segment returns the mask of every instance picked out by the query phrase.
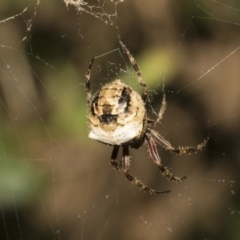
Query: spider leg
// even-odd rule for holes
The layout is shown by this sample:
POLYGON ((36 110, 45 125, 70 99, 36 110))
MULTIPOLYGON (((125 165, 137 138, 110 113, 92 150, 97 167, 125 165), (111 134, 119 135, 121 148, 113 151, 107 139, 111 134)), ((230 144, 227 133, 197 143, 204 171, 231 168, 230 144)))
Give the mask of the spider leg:
POLYGON ((156 124, 160 122, 163 118, 164 113, 166 110, 166 105, 167 107, 165 94, 163 94, 162 104, 160 109, 159 112, 158 117, 153 123, 155 127, 156 125, 156 124))
POLYGON ((148 150, 149 148, 150 155, 154 162, 158 167, 161 172, 163 177, 164 177, 168 180, 175 182, 180 182, 186 178, 186 176, 181 178, 175 176, 170 172, 168 168, 162 165, 161 160, 158 153, 154 140, 150 134, 147 134, 146 137, 148 145, 148 150))
POLYGON ((172 146, 170 142, 163 138, 159 133, 152 129, 149 129, 148 127, 148 132, 149 132, 151 136, 153 136, 156 141, 164 148, 169 151, 173 153, 180 154, 188 154, 197 153, 197 152, 202 150, 204 146, 206 146, 207 143, 209 139, 209 137, 208 137, 201 143, 196 146, 188 146, 176 148, 172 146))
POLYGON ((127 55, 137 75, 138 79, 139 82, 142 88, 142 98, 144 102, 146 101, 148 93, 147 92, 147 88, 142 76, 139 68, 136 61, 133 56, 128 49, 123 43, 124 42, 120 41, 119 42, 121 45, 123 49, 127 55))
POLYGON ((161 194, 161 195, 171 192, 169 191, 162 191, 162 192, 152 189, 142 182, 135 177, 131 176, 129 173, 130 165, 130 161, 129 150, 128 146, 123 146, 123 155, 122 159, 123 163, 123 169, 125 176, 132 184, 137 186, 142 190, 149 194, 153 195, 154 194, 161 194))
POLYGON ((121 170, 121 164, 122 166, 121 162, 119 166, 116 160, 118 155, 118 154, 120 146, 114 146, 113 149, 111 157, 111 162, 110 162, 112 166, 115 170, 121 170))
POLYGON ((95 58, 91 58, 93 59, 91 60, 87 71, 85 75, 85 84, 87 95, 87 100, 89 107, 90 105, 92 96, 91 98, 90 82, 91 70, 91 69, 93 65, 95 58))

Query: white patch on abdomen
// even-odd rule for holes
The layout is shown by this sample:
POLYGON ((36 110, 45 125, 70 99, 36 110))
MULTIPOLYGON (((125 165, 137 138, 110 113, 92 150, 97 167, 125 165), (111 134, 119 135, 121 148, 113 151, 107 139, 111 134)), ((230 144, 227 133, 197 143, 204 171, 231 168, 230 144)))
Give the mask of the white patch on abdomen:
POLYGON ((141 133, 143 128, 143 124, 138 123, 134 122, 136 123, 129 123, 124 126, 118 126, 112 131, 106 131, 99 126, 97 127, 91 126, 91 130, 89 134, 89 138, 102 142, 113 145, 120 145, 133 139, 136 137, 140 136, 141 133))

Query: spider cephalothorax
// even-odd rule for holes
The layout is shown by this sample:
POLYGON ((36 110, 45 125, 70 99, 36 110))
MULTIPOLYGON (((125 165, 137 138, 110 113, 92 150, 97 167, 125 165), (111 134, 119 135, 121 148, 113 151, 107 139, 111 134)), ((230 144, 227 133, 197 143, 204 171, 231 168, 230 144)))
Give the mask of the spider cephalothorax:
POLYGON ((90 132, 88 137, 103 143, 114 146, 111 157, 111 165, 117 170, 122 170, 128 180, 141 189, 150 194, 164 194, 170 191, 158 191, 150 188, 135 177, 134 177, 129 174, 130 164, 129 147, 136 148, 139 148, 145 140, 147 142, 150 155, 154 162, 158 167, 162 175, 167 179, 178 183, 187 177, 178 178, 174 176, 168 169, 167 167, 163 166, 156 147, 156 143, 160 144, 162 147, 171 152, 179 154, 186 154, 195 153, 201 150, 206 145, 208 138, 195 147, 185 147, 175 148, 157 132, 151 128, 162 120, 166 107, 165 94, 163 97, 162 104, 158 116, 156 120, 150 120, 147 115, 145 104, 147 97, 147 88, 140 71, 134 58, 124 44, 120 41, 121 46, 127 55, 137 74, 138 80, 142 88, 142 96, 141 96, 129 86, 120 79, 117 79, 105 85, 92 97, 90 89, 90 77, 91 69, 94 61, 94 57, 91 61, 87 72, 85 81, 89 111, 88 116, 90 132), (116 160, 120 146, 123 148, 123 155, 119 165, 116 160))

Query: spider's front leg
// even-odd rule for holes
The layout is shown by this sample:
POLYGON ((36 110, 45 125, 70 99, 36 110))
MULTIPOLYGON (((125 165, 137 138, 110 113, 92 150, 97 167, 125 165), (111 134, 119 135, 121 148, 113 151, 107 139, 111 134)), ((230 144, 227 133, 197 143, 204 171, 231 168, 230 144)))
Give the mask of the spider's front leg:
POLYGON ((162 192, 152 189, 142 182, 135 177, 131 176, 129 173, 130 165, 130 161, 129 150, 128 146, 123 146, 123 155, 122 157, 123 169, 125 176, 132 184, 137 186, 142 190, 149 194, 153 195, 154 194, 161 194, 161 195, 171 192, 169 191, 162 191, 162 192))
POLYGON ((138 80, 142 88, 142 98, 145 103, 148 95, 147 88, 147 87, 141 74, 141 72, 138 66, 136 61, 133 56, 128 49, 123 43, 124 42, 120 41, 119 42, 121 45, 123 49, 127 55, 132 65, 134 70, 135 70, 136 74, 137 74, 138 80))
POLYGON ((93 59, 90 61, 88 69, 85 75, 85 84, 87 95, 87 100, 89 107, 91 103, 91 98, 92 98, 91 94, 90 81, 91 73, 91 69, 93 65, 95 58, 91 58, 93 59))

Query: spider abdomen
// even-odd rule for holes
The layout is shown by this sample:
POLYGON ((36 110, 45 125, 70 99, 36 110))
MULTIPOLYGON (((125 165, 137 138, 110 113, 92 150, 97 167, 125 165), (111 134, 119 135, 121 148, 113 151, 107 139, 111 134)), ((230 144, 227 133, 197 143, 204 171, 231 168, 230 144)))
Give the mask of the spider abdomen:
POLYGON ((89 136, 91 138, 99 141, 105 143, 113 145, 120 145, 130 141, 136 139, 140 138, 145 130, 146 112, 145 105, 140 95, 127 85, 120 79, 117 79, 110 83, 103 86, 101 90, 93 97, 91 104, 91 110, 88 114, 90 131, 89 136))

